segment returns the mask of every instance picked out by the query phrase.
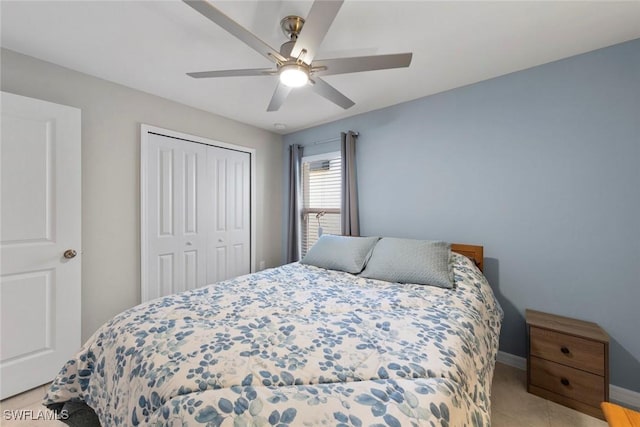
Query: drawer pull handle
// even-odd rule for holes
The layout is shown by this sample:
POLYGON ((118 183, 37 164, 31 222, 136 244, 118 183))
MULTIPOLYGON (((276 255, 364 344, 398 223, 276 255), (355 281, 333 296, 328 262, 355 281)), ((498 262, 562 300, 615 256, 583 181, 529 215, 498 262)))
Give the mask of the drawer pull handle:
POLYGON ((570 351, 566 346, 562 346, 561 349, 560 349, 563 354, 565 354, 565 355, 570 353, 570 351))
POLYGON ((561 382, 564 386, 568 386, 570 385, 570 381, 566 378, 562 377, 564 378, 561 378, 561 382))

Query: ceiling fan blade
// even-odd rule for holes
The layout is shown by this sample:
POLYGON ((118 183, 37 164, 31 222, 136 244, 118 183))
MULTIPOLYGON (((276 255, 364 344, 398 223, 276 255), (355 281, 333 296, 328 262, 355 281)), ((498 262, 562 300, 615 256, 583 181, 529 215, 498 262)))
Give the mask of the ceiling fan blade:
POLYGON ((319 47, 323 40, 342 5, 344 0, 316 0, 313 4, 295 44, 291 52, 290 56, 298 58, 304 48, 307 52, 301 58, 305 63, 310 64, 315 56, 319 47))
POLYGON ((352 107, 355 103, 340 92, 332 86, 323 80, 318 77, 314 77, 311 87, 316 93, 345 109, 352 107))
POLYGON ((212 21, 268 59, 274 62, 282 62, 286 60, 279 52, 272 48, 263 41, 219 10, 209 2, 205 0, 182 0, 188 5, 212 21))
POLYGON ((286 99, 292 89, 291 87, 285 85, 278 81, 278 84, 267 109, 268 112, 275 111, 279 110, 279 109, 286 99))
POLYGON ((377 70, 398 68, 407 67, 410 65, 412 58, 412 53, 403 53, 399 54, 379 55, 357 57, 341 58, 321 60, 317 60, 313 62, 313 67, 326 67, 326 69, 314 71, 314 75, 332 75, 359 72, 377 70))
POLYGON ((229 70, 211 71, 197 72, 185 73, 189 76, 193 78, 206 78, 225 77, 248 76, 258 76, 273 75, 277 74, 277 71, 270 68, 263 68, 259 69, 251 69, 229 70))

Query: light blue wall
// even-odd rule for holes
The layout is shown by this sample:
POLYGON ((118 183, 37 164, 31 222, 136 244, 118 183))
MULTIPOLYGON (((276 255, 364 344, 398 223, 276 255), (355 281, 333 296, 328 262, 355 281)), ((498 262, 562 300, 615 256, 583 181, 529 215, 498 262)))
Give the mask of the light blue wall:
POLYGON ((600 50, 284 136, 285 144, 306 144, 330 138, 350 129, 360 132, 357 155, 362 234, 436 239, 485 245, 486 274, 506 314, 501 335, 501 350, 523 357, 526 351, 524 309, 531 308, 597 322, 611 335, 610 364, 612 384, 640 392, 640 39, 600 50))

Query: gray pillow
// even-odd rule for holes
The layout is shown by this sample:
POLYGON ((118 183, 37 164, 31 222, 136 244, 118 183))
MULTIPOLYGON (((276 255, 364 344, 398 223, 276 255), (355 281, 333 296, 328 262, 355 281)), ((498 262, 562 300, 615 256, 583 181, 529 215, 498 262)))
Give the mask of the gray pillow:
POLYGON ((442 241, 417 240, 393 238, 382 238, 376 245, 364 271, 359 276, 391 282, 431 285, 446 288, 453 288, 453 279, 450 273, 450 244, 442 241))
POLYGON ((323 235, 309 250, 300 263, 311 265, 327 269, 343 271, 355 274, 360 273, 363 269, 368 259, 371 250, 379 239, 378 237, 357 237, 330 235, 323 235))

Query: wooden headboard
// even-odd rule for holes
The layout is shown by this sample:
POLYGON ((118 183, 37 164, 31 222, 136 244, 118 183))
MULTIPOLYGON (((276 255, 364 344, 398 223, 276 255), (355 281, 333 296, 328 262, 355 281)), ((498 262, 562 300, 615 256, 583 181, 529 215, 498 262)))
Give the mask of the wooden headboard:
POLYGON ((483 246, 465 244, 461 244, 451 243, 451 250, 467 257, 474 261, 479 270, 483 272, 483 246))

